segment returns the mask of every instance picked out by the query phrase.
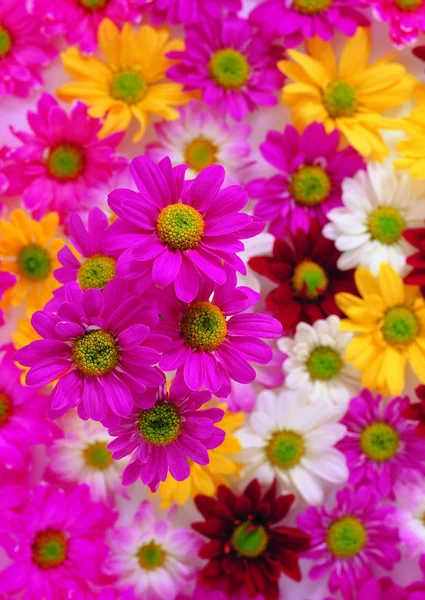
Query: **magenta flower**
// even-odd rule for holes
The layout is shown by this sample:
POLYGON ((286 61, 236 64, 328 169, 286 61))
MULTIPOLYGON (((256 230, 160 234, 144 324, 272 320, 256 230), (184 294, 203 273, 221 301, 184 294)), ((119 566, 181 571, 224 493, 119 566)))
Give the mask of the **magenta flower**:
POLYGON ((391 40, 397 48, 401 48, 406 45, 414 43, 417 39, 420 33, 425 31, 425 5, 422 0, 373 0, 368 3, 372 6, 373 12, 377 19, 381 21, 388 22, 391 40))
POLYGON ((192 181, 184 183, 185 165, 172 168, 169 158, 165 158, 157 165, 148 157, 139 157, 133 160, 130 167, 139 192, 120 189, 113 191, 109 196, 109 206, 120 218, 113 223, 105 237, 104 248, 109 253, 127 249, 117 261, 117 276, 136 280, 139 293, 152 283, 162 287, 172 284, 178 298, 189 303, 198 293, 204 279, 209 279, 219 284, 224 284, 226 280, 225 264, 245 275, 246 267, 236 253, 244 249, 240 239, 255 236, 263 227, 259 220, 240 212, 247 202, 246 193, 237 185, 220 190, 225 174, 222 166, 214 165, 206 168, 192 181))
POLYGON ((141 8, 149 11, 152 23, 157 24, 167 21, 174 25, 183 23, 185 25, 198 22, 207 19, 220 19, 226 11, 236 13, 241 7, 241 0, 132 0, 134 5, 141 8))
POLYGON ((115 150, 122 138, 122 132, 100 140, 96 137, 102 125, 99 120, 89 117, 86 106, 80 102, 75 103, 69 115, 62 109, 54 97, 45 93, 40 98, 37 105, 37 112, 28 112, 28 121, 33 133, 11 130, 23 145, 8 150, 8 160, 3 168, 9 183, 6 194, 12 196, 22 194, 24 206, 32 211, 34 217, 38 218, 51 210, 58 211, 62 224, 74 212, 90 205, 95 191, 108 182, 113 173, 126 165, 127 159, 115 154, 115 150))
POLYGON ((255 214, 270 223, 268 230, 277 237, 283 238, 289 229, 293 231, 299 228, 307 231, 312 219, 317 219, 322 226, 327 220, 326 215, 332 208, 342 205, 342 182, 346 177, 351 177, 360 169, 365 169, 365 163, 359 154, 351 146, 339 151, 340 134, 336 129, 328 135, 322 123, 312 123, 300 135, 293 125, 287 125, 283 133, 276 131, 268 132, 265 142, 260 145, 261 153, 268 162, 281 172, 269 178, 253 180, 247 186, 248 195, 259 200, 255 208, 255 214))
POLYGON ((169 53, 168 57, 182 61, 168 69, 169 78, 184 84, 186 90, 201 89, 204 102, 209 106, 221 107, 224 114, 228 112, 235 120, 240 121, 258 106, 271 106, 277 103, 275 91, 283 85, 283 76, 277 68, 276 63, 282 55, 281 49, 272 45, 252 28, 246 20, 231 17, 218 20, 204 20, 187 28, 185 39, 185 51, 176 51, 169 53))
POLYGON ((363 15, 357 9, 364 5, 363 0, 265 0, 250 13, 250 22, 259 27, 265 38, 285 36, 285 47, 292 48, 303 42, 305 38, 310 38, 317 36, 326 41, 332 39, 337 29, 347 36, 354 36, 357 27, 370 25, 368 19, 363 15))
POLYGON ((393 488, 402 473, 404 478, 412 471, 425 475, 425 464, 422 460, 425 456, 425 440, 418 438, 415 433, 416 425, 403 418, 402 413, 409 404, 409 399, 399 397, 392 400, 389 404, 385 405, 380 395, 374 396, 369 390, 364 389, 359 396, 351 400, 347 414, 341 422, 347 427, 347 435, 336 446, 345 454, 350 472, 349 483, 355 486, 363 484, 369 484, 375 486, 378 492, 386 497, 394 498, 393 488))
MULTIPOLYGON (((16 275, 8 272, 0 271, 0 301, 3 296, 5 292, 15 284, 16 280, 16 275)), ((0 306, 0 327, 4 325, 4 314, 2 309, 0 306)))
POLYGON ((32 318, 32 325, 43 339, 35 341, 17 351, 15 357, 23 365, 31 367, 25 379, 28 386, 41 386, 58 379, 49 399, 48 412, 52 419, 60 416, 70 409, 77 406, 80 417, 104 422, 106 426, 118 424, 118 416, 130 415, 133 406, 133 394, 145 392, 148 387, 155 387, 164 383, 165 377, 154 364, 158 362, 160 356, 158 351, 164 343, 164 336, 151 333, 158 323, 158 315, 147 308, 141 299, 134 296, 122 280, 114 279, 107 284, 102 292, 95 288, 83 292, 77 284, 72 282, 65 285, 65 296, 55 315, 45 310, 36 312, 32 318))
POLYGON ((304 554, 315 562, 309 573, 310 580, 318 580, 330 571, 329 588, 332 594, 339 590, 344 600, 356 600, 358 588, 370 578, 373 565, 389 570, 400 560, 401 554, 397 547, 399 541, 397 529, 385 525, 386 519, 391 517, 395 511, 392 506, 379 506, 380 497, 371 487, 360 487, 354 491, 347 487, 336 494, 336 506, 332 511, 324 507, 310 507, 296 519, 299 528, 311 535, 311 549, 304 554))

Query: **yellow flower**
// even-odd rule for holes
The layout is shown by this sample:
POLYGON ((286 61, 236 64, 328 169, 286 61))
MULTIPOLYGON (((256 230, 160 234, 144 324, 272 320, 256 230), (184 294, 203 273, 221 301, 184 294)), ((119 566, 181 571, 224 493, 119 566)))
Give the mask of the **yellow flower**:
MULTIPOLYGON (((199 494, 213 496, 218 486, 222 484, 228 485, 227 477, 239 474, 241 466, 232 460, 232 456, 237 454, 241 449, 240 442, 232 432, 243 424, 244 418, 243 413, 234 413, 226 412, 222 421, 217 425, 227 433, 224 442, 216 449, 209 451, 210 463, 204 467, 190 461, 190 474, 188 479, 180 482, 175 480, 169 475, 166 481, 160 484, 158 491, 161 498, 161 508, 166 509, 173 503, 182 505, 199 494)), ((219 408, 226 409, 226 404, 219 404, 219 408)))
POLYGON ((356 34, 345 42, 338 66, 331 44, 315 38, 306 42, 308 55, 292 49, 287 52, 293 62, 286 60, 279 62, 278 66, 284 74, 295 82, 286 85, 283 89, 283 102, 291 108, 295 126, 301 130, 314 121, 322 122, 328 133, 337 128, 348 142, 362 154, 380 160, 388 154, 388 150, 378 130, 382 128, 395 129, 400 128, 399 120, 384 117, 379 113, 400 105, 410 97, 414 88, 419 82, 407 73, 401 64, 389 64, 393 55, 388 55, 373 64, 367 65, 370 52, 370 34, 367 29, 359 28, 356 34))
POLYGON ((140 128, 133 138, 134 142, 139 141, 144 133, 148 120, 149 114, 155 114, 166 120, 173 120, 179 117, 178 111, 173 107, 183 105, 191 99, 191 95, 183 92, 181 84, 168 82, 165 75, 168 68, 176 62, 166 58, 167 52, 184 49, 184 43, 180 39, 169 41, 169 31, 163 28, 155 29, 147 24, 134 31, 127 22, 121 31, 108 19, 104 19, 99 28, 99 45, 105 57, 104 61, 97 58, 84 56, 77 48, 70 48, 61 54, 64 67, 68 74, 78 81, 62 85, 57 91, 58 98, 66 101, 83 100, 89 107, 89 114, 93 117, 106 119, 99 134, 101 138, 127 129, 133 117, 139 122, 140 128))
POLYGON ((403 119, 404 128, 410 138, 403 140, 397 145, 397 149, 403 157, 394 161, 394 166, 400 169, 409 169, 411 176, 416 179, 425 179, 425 103, 420 105, 412 111, 410 115, 403 119))
POLYGON ((354 336, 346 349, 346 360, 362 371, 362 385, 366 387, 395 395, 401 394, 404 388, 406 367, 408 362, 420 381, 425 382, 425 302, 418 287, 405 285, 397 272, 389 264, 383 263, 380 268, 379 276, 375 277, 371 272, 360 266, 355 273, 355 280, 360 297, 345 293, 338 293, 335 298, 337 305, 349 318, 341 321, 341 330, 353 332, 354 336))
POLYGON ((57 254, 64 244, 63 240, 54 237, 59 223, 59 218, 56 212, 47 213, 40 221, 32 220, 22 209, 16 209, 10 215, 10 221, 0 220, 0 255, 1 261, 0 270, 12 272, 17 275, 17 283, 6 292, 0 305, 4 308, 11 306, 18 306, 25 302, 28 316, 43 308, 47 301, 51 299, 53 290, 60 285, 53 277, 53 271, 60 266, 57 260, 57 254))

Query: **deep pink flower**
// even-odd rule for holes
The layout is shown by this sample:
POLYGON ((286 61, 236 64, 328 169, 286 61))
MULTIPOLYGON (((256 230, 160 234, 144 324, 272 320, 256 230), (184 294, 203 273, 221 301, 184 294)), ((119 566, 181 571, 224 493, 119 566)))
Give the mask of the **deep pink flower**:
POLYGON ((425 32, 425 4, 420 0, 372 0, 368 2, 372 7, 375 17, 381 21, 388 22, 391 41, 397 48, 401 48, 406 45, 414 43, 417 39, 420 33, 425 32))
MULTIPOLYGON (((10 288, 15 284, 16 280, 16 275, 8 272, 0 271, 0 301, 3 296, 6 290, 10 288)), ((2 309, 0 307, 0 327, 4 325, 4 314, 2 309)))
POLYGON ((202 20, 209 19, 220 19, 223 15, 225 11, 236 12, 241 8, 241 0, 132 0, 134 5, 143 9, 148 10, 153 23, 158 24, 167 21, 174 25, 182 23, 186 24, 196 23, 202 20))

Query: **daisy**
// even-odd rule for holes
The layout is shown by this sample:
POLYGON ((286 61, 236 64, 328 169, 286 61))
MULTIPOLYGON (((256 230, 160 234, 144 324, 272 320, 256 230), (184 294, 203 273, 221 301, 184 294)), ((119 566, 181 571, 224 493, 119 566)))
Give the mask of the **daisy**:
POLYGON ((327 216, 330 222, 323 229, 324 236, 334 241, 336 247, 341 253, 337 265, 342 270, 363 266, 377 274, 382 263, 390 263, 399 274, 406 274, 406 256, 411 252, 412 247, 403 236, 406 228, 422 225, 425 215, 425 186, 417 184, 407 175, 394 171, 390 164, 368 163, 367 172, 359 172, 351 179, 345 179, 342 185, 343 191, 342 199, 344 206, 332 209, 327 216))
POLYGON ((388 22, 390 30, 390 34, 391 40, 397 48, 401 48, 406 45, 414 43, 417 39, 420 33, 425 31, 425 6, 422 0, 373 0, 370 3, 375 17, 381 21, 388 22))
POLYGON ((407 406, 405 408, 402 414, 404 418, 410 420, 418 422, 415 431, 417 436, 421 438, 425 438, 425 385, 420 385, 415 389, 415 393, 420 401, 418 402, 413 402, 407 406))
POLYGON ((385 263, 380 266, 378 278, 362 267, 358 267, 355 273, 355 280, 360 297, 345 293, 337 294, 335 300, 340 309, 349 318, 341 320, 341 330, 355 333, 347 347, 345 359, 362 372, 362 386, 394 395, 402 394, 405 383, 405 371, 408 363, 421 382, 425 381, 425 303, 419 288, 405 285, 393 267, 385 263))
POLYGON ((394 166, 399 169, 408 169, 411 176, 415 179, 421 180, 425 179, 425 152, 424 148, 425 140, 425 105, 419 105, 406 117, 402 119, 403 129, 407 134, 409 138, 400 141, 397 146, 397 150, 402 157, 394 161, 394 166))
POLYGON ((179 114, 175 107, 187 103, 190 99, 190 95, 183 92, 181 85, 167 81, 165 74, 167 69, 174 63, 166 57, 173 50, 182 50, 183 40, 169 40, 169 32, 165 29, 156 30, 147 24, 134 31, 128 22, 121 31, 110 19, 104 19, 99 27, 98 34, 99 45, 106 59, 83 56, 81 52, 75 48, 70 48, 61 54, 65 72, 78 81, 62 85, 57 91, 58 97, 64 101, 83 100, 89 107, 88 114, 93 117, 105 118, 98 137, 103 138, 111 134, 127 130, 134 116, 139 125, 139 130, 133 135, 133 143, 141 140, 151 114, 157 115, 166 120, 178 119, 179 114))
POLYGON ((318 320, 312 325, 302 322, 298 324, 293 338, 285 337, 278 340, 278 348, 288 356, 283 364, 285 375, 285 386, 293 391, 297 390, 312 403, 336 405, 346 409, 349 401, 360 388, 360 374, 344 358, 346 348, 352 337, 350 333, 343 332, 339 330, 340 320, 336 315, 332 315, 325 319, 318 320))
POLYGON ((245 20, 231 17, 218 20, 213 19, 201 20, 186 29, 185 50, 171 52, 168 57, 181 61, 168 70, 168 76, 173 80, 184 84, 186 90, 201 89, 202 99, 208 106, 215 107, 219 106, 223 113, 227 113, 237 121, 242 121, 247 114, 259 106, 271 106, 276 104, 275 91, 283 84, 283 78, 276 66, 276 60, 281 56, 282 51, 263 38, 245 20))
POLYGON ((5 292, 2 302, 2 307, 25 305, 28 316, 32 315, 34 311, 41 309, 51 297, 53 291, 58 285, 53 276, 53 271, 59 264, 57 260, 57 253, 65 243, 55 236, 60 218, 56 212, 47 213, 40 221, 31 219, 22 208, 10 212, 9 221, 0 220, 0 255, 2 262, 0 266, 0 271, 13 273, 16 277, 16 283, 5 292))
POLYGON ((215 0, 212 2, 205 2, 202 0, 192 0, 189 2, 186 0, 132 0, 136 6, 148 11, 151 19, 154 24, 158 24, 167 21, 174 25, 182 23, 187 25, 208 19, 220 19, 225 11, 229 11, 235 13, 241 8, 241 0, 215 0))
POLYGON ((405 547, 410 558, 416 557, 425 553, 425 504, 424 481, 418 478, 416 482, 410 482, 408 483, 400 481, 395 487, 396 495, 396 511, 393 520, 394 524, 398 527, 401 542, 405 547))
POLYGON ((367 66, 371 46, 369 30, 360 27, 354 36, 345 43, 338 67, 335 63, 334 53, 331 45, 317 38, 306 42, 308 54, 293 50, 287 52, 292 61, 286 60, 277 63, 281 71, 295 82, 286 85, 283 90, 283 102, 292 110, 292 121, 297 128, 301 130, 313 121, 323 122, 327 132, 338 129, 348 143, 364 156, 379 160, 388 155, 388 149, 379 133, 379 128, 402 129, 402 122, 382 116, 382 112, 401 105, 411 97, 414 87, 419 83, 406 70, 402 65, 389 63, 393 55, 388 55, 377 62, 367 66))

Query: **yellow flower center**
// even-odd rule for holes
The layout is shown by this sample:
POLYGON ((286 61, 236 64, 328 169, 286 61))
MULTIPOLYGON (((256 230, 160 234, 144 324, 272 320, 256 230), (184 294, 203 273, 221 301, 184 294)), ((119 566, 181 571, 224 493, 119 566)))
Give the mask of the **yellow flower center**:
POLYGON ((173 250, 185 251, 196 248, 199 244, 204 233, 204 220, 201 214, 191 206, 179 203, 170 205, 164 208, 159 214, 156 228, 158 236, 173 250))
POLYGON ((62 181, 73 180, 79 177, 83 172, 85 164, 85 157, 84 152, 81 147, 71 143, 63 143, 58 145, 49 152, 46 161, 46 166, 50 175, 58 180, 62 181))
POLYGON ((409 11, 413 11, 420 7, 423 4, 423 0, 395 0, 395 4, 402 10, 409 11))
POLYGON ((84 8, 90 12, 102 9, 105 7, 108 2, 108 0, 79 0, 80 5, 84 8))
POLYGON ((184 154, 184 162, 188 164, 194 171, 199 172, 208 166, 215 164, 217 160, 218 147, 209 140, 201 136, 195 139, 186 146, 184 154))
POLYGON ((49 252, 44 248, 36 244, 30 244, 30 245, 23 247, 17 258, 17 263, 21 273, 25 277, 31 280, 45 280, 51 273, 51 258, 49 252))
POLYGON ((289 430, 285 430, 274 433, 266 448, 267 455, 270 462, 282 469, 288 469, 298 464, 305 453, 305 449, 303 437, 297 433, 289 430))
POLYGON ((86 376, 99 376, 104 375, 110 372, 118 365, 119 359, 119 347, 112 334, 106 330, 100 329, 91 330, 80 336, 73 342, 71 354, 75 364, 86 376))
POLYGON ((152 408, 140 411, 138 419, 138 428, 145 439, 151 443, 158 446, 163 446, 171 444, 178 436, 181 430, 181 419, 177 407, 171 402, 162 400, 158 400, 152 408))
POLYGON ((293 7, 301 13, 306 14, 316 14, 320 12, 328 9, 332 4, 333 0, 293 0, 293 7))
POLYGON ((68 543, 64 533, 50 528, 47 528, 37 534, 32 545, 32 552, 33 562, 41 569, 45 569, 56 568, 66 561, 68 547, 68 543))
POLYGON ((391 207, 378 207, 371 212, 368 221, 369 230, 372 238, 384 244, 390 245, 395 243, 401 238, 406 226, 405 220, 398 210, 391 207))
POLYGON ((351 558, 355 556, 365 547, 367 540, 367 535, 365 527, 359 519, 353 516, 348 515, 333 522, 329 527, 327 533, 326 540, 328 547, 334 556, 345 559, 351 558))
POLYGON ((138 562, 142 569, 152 571, 162 566, 164 563, 166 555, 162 547, 153 541, 149 542, 149 543, 142 545, 139 549, 137 553, 138 562))
POLYGON ((315 299, 325 291, 329 282, 325 270, 318 264, 309 260, 304 260, 295 267, 292 282, 293 287, 297 295, 301 296, 305 296, 309 299, 315 299))
POLYGON ((11 416, 12 412, 12 402, 9 396, 3 393, 0 393, 0 427, 4 426, 8 421, 11 416))
POLYGON ((256 525, 250 521, 246 521, 237 526, 232 535, 231 539, 231 543, 234 549, 241 555, 250 558, 254 558, 260 556, 265 549, 268 543, 268 537, 266 531, 262 525, 256 525))
POLYGON ((148 84, 144 78, 136 71, 127 70, 115 74, 110 84, 110 93, 113 98, 131 105, 140 102, 146 95, 148 91, 148 84))
POLYGON ((12 39, 10 34, 7 29, 0 25, 0 59, 4 57, 10 52, 12 45, 12 39))
POLYGON ((328 197, 331 190, 331 180, 323 168, 319 166, 302 166, 292 175, 289 190, 293 198, 298 204, 309 207, 319 205, 328 197))
POLYGON ((91 468, 96 470, 103 471, 109 468, 113 462, 112 455, 111 451, 107 449, 107 442, 100 441, 96 441, 86 446, 83 451, 83 457, 86 465, 91 468))
POLYGON ((416 338, 420 332, 420 323, 414 312, 410 309, 403 306, 396 306, 386 310, 381 327, 382 334, 385 341, 392 345, 402 345, 411 343, 416 338))
POLYGON ((78 282, 83 290, 86 290, 92 288, 103 288, 108 282, 114 278, 115 274, 116 260, 110 257, 102 255, 96 255, 86 259, 82 264, 79 270, 78 277, 78 282))
POLYGON ((319 346, 312 351, 307 361, 307 368, 312 379, 322 381, 327 381, 335 377, 340 373, 343 363, 340 354, 332 348, 325 346, 319 346))
POLYGON ((330 117, 334 118, 343 117, 351 117, 356 113, 358 104, 356 90, 351 84, 343 81, 334 81, 327 86, 323 93, 323 99, 324 105, 330 117))
POLYGON ((227 334, 227 326, 225 317, 219 308, 215 305, 207 301, 203 301, 192 304, 187 307, 180 324, 180 328, 181 334, 187 345, 196 350, 211 352, 220 346, 227 334))
POLYGON ((230 48, 226 48, 218 51, 213 54, 209 63, 209 70, 211 75, 218 85, 226 89, 239 89, 243 87, 247 81, 250 75, 250 66, 245 56, 240 52, 230 48))
POLYGON ((364 428, 360 437, 360 446, 362 451, 371 459, 378 462, 382 462, 392 459, 398 452, 400 445, 399 434, 393 427, 386 423, 382 422, 376 422, 364 428))

